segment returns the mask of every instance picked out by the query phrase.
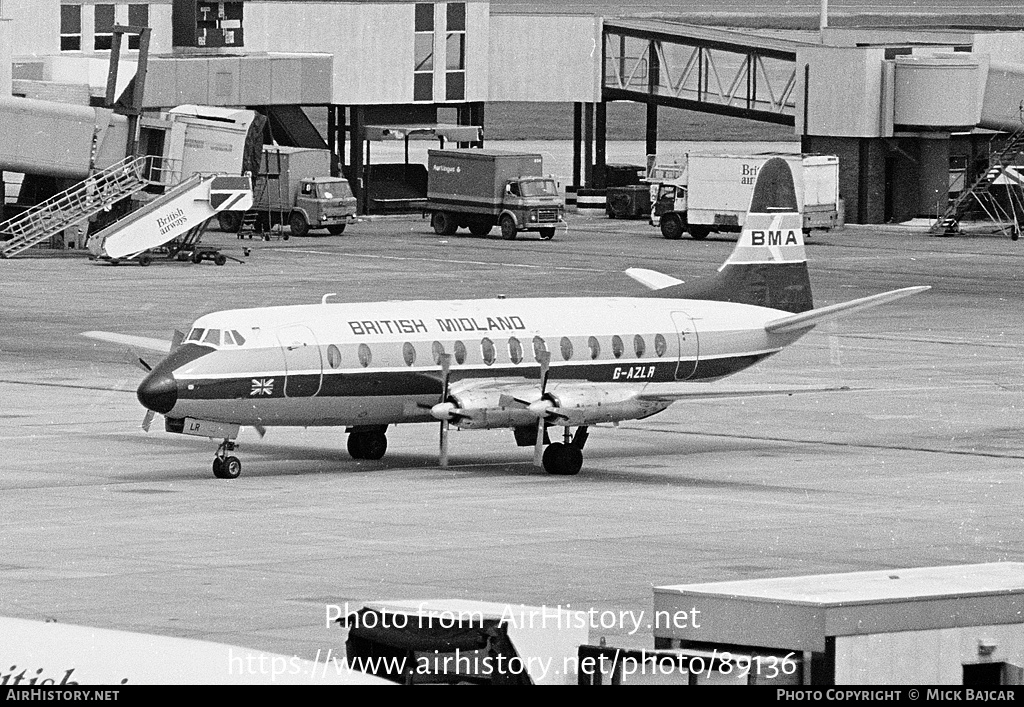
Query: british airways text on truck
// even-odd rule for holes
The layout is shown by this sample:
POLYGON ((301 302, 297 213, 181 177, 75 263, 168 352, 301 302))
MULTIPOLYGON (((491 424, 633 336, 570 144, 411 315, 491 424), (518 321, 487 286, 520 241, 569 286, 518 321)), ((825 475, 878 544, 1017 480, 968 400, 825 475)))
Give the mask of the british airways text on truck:
POLYGON ((460 150, 428 150, 428 183, 426 209, 430 213, 432 228, 440 235, 454 235, 459 227, 466 227, 475 235, 487 235, 496 224, 500 228, 502 239, 513 240, 520 231, 537 231, 542 239, 553 239, 557 227, 564 225, 564 199, 552 178, 542 176, 542 156, 535 154, 476 149, 460 150))
POLYGON ((741 232, 759 169, 770 157, 779 157, 788 162, 793 173, 797 200, 803 215, 805 234, 814 229, 830 229, 838 225, 840 204, 838 191, 839 175, 838 157, 833 156, 768 153, 742 156, 734 155, 706 155, 691 153, 680 163, 655 165, 646 181, 651 182, 652 198, 651 224, 660 226, 662 234, 666 239, 678 239, 687 231, 693 239, 702 239, 712 232, 741 232))

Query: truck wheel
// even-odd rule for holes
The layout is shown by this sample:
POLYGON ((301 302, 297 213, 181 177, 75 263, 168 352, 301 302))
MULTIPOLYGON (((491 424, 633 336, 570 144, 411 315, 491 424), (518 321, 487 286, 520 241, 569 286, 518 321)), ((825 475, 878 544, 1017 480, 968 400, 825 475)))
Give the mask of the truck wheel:
POLYGON ((221 211, 217 217, 219 226, 221 231, 233 233, 237 233, 241 225, 242 217, 241 212, 227 211, 221 211))
POLYGON ((499 225, 501 230, 501 237, 506 240, 512 240, 516 238, 517 234, 517 229, 514 221, 512 217, 507 214, 500 219, 499 225))
POLYGON ((683 231, 682 219, 678 215, 672 214, 662 216, 660 223, 660 227, 663 237, 667 239, 674 240, 681 238, 683 231))
POLYGON ((692 225, 688 227, 691 238, 698 240, 702 240, 706 238, 712 230, 706 226, 700 226, 692 225))
POLYGON ((431 223, 433 229, 437 235, 451 236, 457 232, 457 223, 452 215, 443 211, 437 211, 432 214, 431 223))
POLYGON ((192 253, 190 260, 194 264, 200 264, 203 259, 201 251, 196 251, 192 253))
POLYGON ((341 235, 345 230, 347 224, 340 224, 336 225, 332 225, 327 227, 328 232, 332 235, 341 235))
POLYGON ((143 254, 138 257, 138 262, 140 266, 145 267, 150 265, 152 261, 152 257, 148 254, 143 254))
POLYGON ((217 266, 221 266, 225 265, 227 261, 227 257, 224 255, 219 253, 214 256, 214 264, 217 266))
POLYGON ((309 230, 309 225, 304 215, 300 212, 296 211, 291 214, 289 221, 289 227, 292 235, 299 237, 306 236, 309 230))
POLYGON ((477 236, 485 236, 489 234, 493 227, 493 223, 489 221, 476 221, 469 224, 469 230, 472 235, 477 236))
POLYGON ((540 238, 544 240, 550 240, 554 238, 556 228, 545 228, 539 230, 540 238))

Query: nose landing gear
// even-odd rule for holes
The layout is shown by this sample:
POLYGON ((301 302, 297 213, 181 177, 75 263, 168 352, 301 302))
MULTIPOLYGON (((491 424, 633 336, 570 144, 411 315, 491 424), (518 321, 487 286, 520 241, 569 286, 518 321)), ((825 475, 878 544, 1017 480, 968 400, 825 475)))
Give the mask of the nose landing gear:
POLYGON ((225 439, 218 448, 213 464, 213 472, 215 477, 223 479, 233 479, 238 477, 241 472, 241 462, 237 457, 226 454, 233 451, 237 448, 236 442, 228 439, 225 439))

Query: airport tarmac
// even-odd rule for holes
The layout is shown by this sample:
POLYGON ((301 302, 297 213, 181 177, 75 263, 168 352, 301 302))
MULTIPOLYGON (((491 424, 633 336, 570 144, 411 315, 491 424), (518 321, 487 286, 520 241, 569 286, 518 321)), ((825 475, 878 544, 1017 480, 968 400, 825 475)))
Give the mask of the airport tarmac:
POLYGON ((781 354, 723 383, 772 386, 850 386, 847 392, 677 404, 648 420, 592 429, 583 471, 577 477, 553 477, 532 466, 532 448, 517 448, 509 430, 456 432, 451 437, 451 467, 438 468, 436 425, 406 425, 389 430, 389 454, 377 463, 349 459, 343 429, 270 429, 263 441, 250 429, 240 435, 241 478, 228 481, 211 476, 215 442, 165 433, 158 418, 148 435, 139 428, 144 412, 133 392, 143 372, 124 362, 124 348, 78 337, 91 328, 164 338, 210 310, 319 301, 326 292, 344 300, 632 294, 642 289, 620 272, 630 266, 655 268, 688 281, 712 273, 732 250, 733 238, 668 241, 646 223, 576 215, 553 241, 436 236, 423 219, 387 220, 351 225, 345 235, 244 242, 216 231, 204 239, 245 262, 106 266, 66 252, 0 262, 0 615, 212 640, 308 658, 343 648, 344 631, 325 627, 325 606, 381 599, 460 598, 622 612, 639 620, 594 629, 614 645, 653 646, 649 622, 654 585, 876 569, 1024 559, 1024 441, 1020 433, 1024 403, 1024 246, 1003 236, 930 237, 922 228, 855 226, 811 237, 807 253, 818 307, 906 285, 932 285, 929 292, 824 325, 781 354))

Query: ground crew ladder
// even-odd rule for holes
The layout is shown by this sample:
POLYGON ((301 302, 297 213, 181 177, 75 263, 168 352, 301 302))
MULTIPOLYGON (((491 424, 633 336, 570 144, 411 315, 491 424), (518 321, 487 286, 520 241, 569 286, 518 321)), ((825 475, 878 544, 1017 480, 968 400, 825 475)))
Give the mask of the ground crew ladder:
POLYGON ((58 233, 68 227, 81 222, 119 201, 139 191, 149 183, 147 177, 149 156, 126 158, 102 171, 96 173, 70 188, 32 207, 18 216, 0 224, 0 234, 9 240, 0 241, 0 257, 10 258, 58 233))
POLYGON ((237 233, 237 238, 242 239, 247 237, 251 239, 254 233, 261 231, 260 224, 260 215, 256 207, 261 201, 267 189, 268 180, 266 175, 257 175, 255 188, 253 196, 253 208, 243 213, 239 229, 237 233))
POLYGON ((1024 126, 1012 133, 1005 143, 999 150, 990 153, 988 166, 968 188, 963 189, 957 197, 950 203, 945 212, 932 226, 930 231, 940 233, 959 233, 959 220, 975 200, 983 205, 982 200, 988 193, 990 188, 1005 170, 1017 157, 1024 148, 1024 126))

